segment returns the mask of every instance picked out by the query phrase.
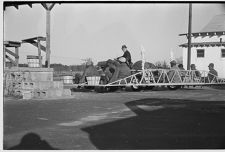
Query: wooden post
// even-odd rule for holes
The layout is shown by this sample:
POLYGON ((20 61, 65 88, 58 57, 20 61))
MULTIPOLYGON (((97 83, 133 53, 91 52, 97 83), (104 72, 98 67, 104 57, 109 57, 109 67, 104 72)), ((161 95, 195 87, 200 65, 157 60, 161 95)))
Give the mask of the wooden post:
POLYGON ((55 3, 42 3, 42 5, 46 10, 46 57, 45 66, 49 68, 50 68, 50 52, 51 54, 50 45, 50 19, 51 21, 50 15, 51 9, 54 7, 55 3))
POLYGON ((46 67, 50 68, 50 52, 51 54, 50 47, 50 10, 46 10, 46 67))
POLYGON ((41 50, 40 41, 41 40, 37 39, 38 47, 38 51, 39 63, 39 67, 42 68, 42 61, 41 50))
POLYGON ((18 57, 15 57, 15 59, 16 67, 20 66, 19 65, 19 47, 15 47, 15 53, 18 57))
POLYGON ((6 47, 4 45, 3 54, 3 69, 5 69, 6 65, 6 59, 5 54, 6 56, 6 49, 5 51, 6 47))
POLYGON ((189 3, 189 17, 188 32, 188 49, 187 64, 187 70, 190 70, 191 58, 191 40, 192 26, 192 5, 193 4, 189 3))

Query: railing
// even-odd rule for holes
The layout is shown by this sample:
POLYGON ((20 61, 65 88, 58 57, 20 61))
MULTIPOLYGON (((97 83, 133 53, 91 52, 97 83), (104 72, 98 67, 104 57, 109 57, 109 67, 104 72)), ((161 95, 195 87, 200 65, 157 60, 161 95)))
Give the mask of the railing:
MULTIPOLYGON (((95 85, 94 86, 102 86, 106 87, 115 86, 167 86, 184 85, 191 86, 193 85, 198 86, 205 85, 216 85, 221 84, 225 85, 225 78, 220 78, 217 76, 213 74, 206 71, 196 70, 182 70, 162 69, 144 69, 146 70, 133 71, 131 72, 135 73, 129 76, 107 84, 103 84, 95 85)), ((70 86, 92 86, 94 85, 88 85, 87 83, 84 83, 80 84, 74 84, 70 86)))
POLYGON ((143 71, 139 72, 127 77, 113 82, 106 85, 106 86, 125 85, 132 85, 147 86, 168 85, 204 85, 221 84, 225 84, 225 80, 224 78, 220 78, 217 76, 213 74, 206 71, 188 70, 177 70, 157 69, 146 69, 143 71), (199 74, 195 73, 199 72, 199 74))

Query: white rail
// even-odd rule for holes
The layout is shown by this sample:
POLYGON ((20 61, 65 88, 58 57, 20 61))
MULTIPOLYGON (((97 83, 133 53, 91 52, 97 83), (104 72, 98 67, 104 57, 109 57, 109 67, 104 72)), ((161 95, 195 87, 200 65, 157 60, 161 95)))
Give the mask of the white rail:
POLYGON ((105 87, 116 86, 173 86, 180 85, 191 86, 196 85, 194 86, 211 85, 216 85, 220 84, 225 85, 225 78, 220 78, 217 76, 213 74, 206 71, 196 70, 181 70, 161 69, 144 69, 146 70, 141 70, 136 72, 136 73, 122 79, 106 84, 92 85, 88 85, 87 83, 72 85, 66 85, 69 86, 101 86, 105 87))

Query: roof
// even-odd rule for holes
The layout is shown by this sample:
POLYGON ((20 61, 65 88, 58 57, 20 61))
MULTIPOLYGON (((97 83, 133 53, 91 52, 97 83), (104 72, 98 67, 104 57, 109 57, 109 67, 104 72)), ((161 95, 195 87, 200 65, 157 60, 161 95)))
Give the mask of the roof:
POLYGON ((20 47, 21 46, 21 42, 13 41, 4 41, 4 46, 9 47, 20 47))
MULTIPOLYGON (((225 35, 225 14, 219 14, 221 15, 217 15, 212 18, 207 25, 202 28, 203 29, 198 32, 192 33, 191 35, 195 37, 202 36, 206 36, 221 35, 225 35)), ((183 33, 185 34, 179 34, 179 36, 188 35, 188 33, 183 33)))
POLYGON ((31 41, 37 40, 42 41, 46 41, 46 38, 41 36, 37 36, 37 37, 30 38, 22 40, 23 44, 24 43, 31 41))
MULTIPOLYGON (((191 43, 191 47, 202 47, 217 46, 225 46, 225 42, 199 42, 197 43, 191 43)), ((188 43, 183 44, 179 45, 181 47, 188 47, 188 43)))
POLYGON ((225 14, 219 14, 221 15, 217 15, 213 17, 210 21, 200 32, 214 32, 221 31, 225 31, 225 14))
POLYGON ((6 7, 10 7, 13 6, 17 9, 19 9, 19 6, 23 5, 27 5, 31 8, 32 8, 32 4, 40 4, 47 10, 51 10, 54 6, 56 3, 61 4, 61 3, 56 2, 58 1, 51 1, 54 3, 47 3, 43 1, 43 4, 42 2, 41 4, 42 1, 38 2, 37 0, 37 2, 33 1, 7 1, 2 4, 4 4, 3 7, 5 11, 6 7))

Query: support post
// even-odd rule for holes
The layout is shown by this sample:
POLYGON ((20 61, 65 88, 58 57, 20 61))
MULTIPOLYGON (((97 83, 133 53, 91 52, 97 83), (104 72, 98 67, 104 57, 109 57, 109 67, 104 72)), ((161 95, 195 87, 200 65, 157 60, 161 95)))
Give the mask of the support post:
POLYGON ((193 4, 189 3, 189 16, 188 31, 188 49, 187 64, 187 70, 190 70, 191 58, 191 40, 192 26, 192 5, 193 4))
POLYGON ((6 47, 4 45, 3 54, 3 69, 5 69, 6 65, 6 49, 5 51, 6 47))
POLYGON ((50 47, 50 10, 46 10, 46 61, 45 66, 48 68, 50 68, 50 52, 51 54, 50 47))
POLYGON ((38 51, 39 63, 39 67, 42 68, 42 60, 41 51, 40 40, 39 39, 37 40, 38 46, 38 51))
POLYGON ((19 47, 15 47, 15 53, 18 57, 18 59, 16 56, 15 59, 16 67, 20 66, 19 65, 19 51, 19 47))

